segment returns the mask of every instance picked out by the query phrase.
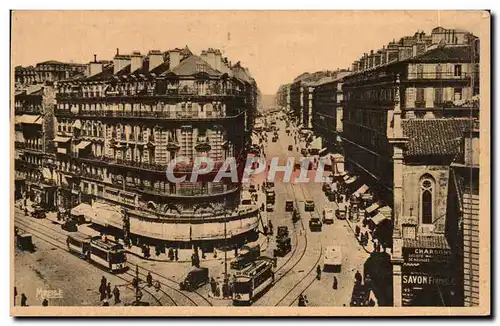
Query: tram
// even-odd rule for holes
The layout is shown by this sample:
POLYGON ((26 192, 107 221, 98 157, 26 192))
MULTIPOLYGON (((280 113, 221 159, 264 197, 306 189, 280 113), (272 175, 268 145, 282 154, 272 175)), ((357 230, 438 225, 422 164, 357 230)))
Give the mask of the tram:
POLYGON ((81 233, 76 233, 68 235, 66 243, 67 243, 68 251, 78 256, 83 259, 90 261, 102 267, 111 272, 119 272, 127 270, 126 263, 126 258, 125 251, 122 245, 111 241, 104 241, 99 237, 91 237, 81 233))
POLYGON ((93 262, 107 269, 112 272, 118 272, 123 271, 127 269, 126 264, 126 259, 125 250, 121 244, 116 243, 109 241, 104 241, 100 239, 92 239, 91 244, 89 259, 93 262))
POLYGON ((233 305, 251 305, 254 300, 261 295, 274 283, 274 273, 272 260, 268 259, 254 261, 256 262, 235 274, 233 284, 233 305))
POLYGON ((260 244, 250 243, 242 247, 241 251, 240 249, 240 254, 236 257, 230 262, 230 267, 233 269, 242 269, 260 256, 260 244))

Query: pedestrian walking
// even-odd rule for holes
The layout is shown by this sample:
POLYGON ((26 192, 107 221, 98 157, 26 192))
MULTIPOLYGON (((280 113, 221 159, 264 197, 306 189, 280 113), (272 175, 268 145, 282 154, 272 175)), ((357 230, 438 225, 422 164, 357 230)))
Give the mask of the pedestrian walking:
POLYGON ((108 299, 111 298, 112 294, 111 293, 111 284, 109 281, 106 288, 107 299, 108 297, 108 299))
POLYGON ((148 286, 151 287, 152 285, 153 280, 152 276, 150 272, 148 272, 146 279, 148 286))
POLYGON ((178 248, 176 248, 174 254, 175 257, 174 257, 177 262, 179 258, 178 257, 178 248))
POLYGON ((42 306, 48 306, 48 300, 45 298, 42 302, 42 306))
POLYGON ((102 276, 101 281, 101 286, 102 284, 106 285, 107 284, 107 280, 105 276, 102 276))
POLYGON ((27 303, 27 298, 25 294, 23 292, 21 295, 21 306, 24 307, 24 306, 28 306, 27 303))
POLYGON ((113 288, 113 293, 115 305, 121 302, 120 299, 120 292, 117 286, 115 284, 114 290, 113 288))
POLYGON ((356 285, 357 284, 361 284, 362 282, 362 276, 360 272, 358 271, 356 271, 355 276, 356 285))
POLYGON ((103 301, 105 299, 106 293, 106 286, 108 286, 104 283, 101 283, 100 287, 99 285, 100 301, 103 301))
POLYGON ((338 289, 338 281, 336 277, 337 276, 334 276, 333 283, 333 288, 334 290, 338 289))
POLYGON ((317 276, 317 280, 320 280, 321 278, 321 269, 320 265, 317 265, 317 270, 316 268, 317 276))

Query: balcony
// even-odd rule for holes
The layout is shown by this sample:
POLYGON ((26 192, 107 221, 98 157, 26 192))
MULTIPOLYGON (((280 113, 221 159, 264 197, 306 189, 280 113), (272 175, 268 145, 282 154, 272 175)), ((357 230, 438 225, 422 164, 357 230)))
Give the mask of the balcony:
POLYGON ((82 172, 78 174, 80 175, 79 176, 85 179, 89 179, 97 181, 104 181, 104 176, 102 175, 95 174, 86 172, 82 172))
POLYGON ((30 170, 38 170, 40 169, 39 165, 19 158, 15 159, 15 168, 20 167, 26 168, 30 170))
POLYGON ((122 98, 125 100, 130 98, 149 99, 181 98, 184 97, 197 97, 201 98, 206 97, 214 98, 223 97, 243 97, 247 94, 243 91, 235 89, 225 89, 218 87, 209 87, 205 88, 185 87, 169 88, 163 93, 158 92, 153 89, 143 90, 121 90, 110 92, 106 92, 105 96, 102 96, 98 93, 77 92, 69 93, 59 93, 55 96, 58 102, 68 102, 73 100, 92 101, 106 101, 106 99, 110 99, 114 100, 122 98))
POLYGON ((15 115, 26 114, 26 113, 31 114, 37 114, 39 115, 43 113, 42 107, 40 106, 18 106, 16 107, 15 108, 15 115))
POLYGON ((160 119, 176 121, 199 121, 222 120, 232 120, 244 115, 244 111, 234 115, 228 115, 224 112, 210 112, 188 111, 129 111, 107 110, 80 110, 76 112, 64 109, 57 109, 55 112, 56 117, 105 118, 134 119, 155 120, 160 119))
MULTIPOLYGON (((103 157, 99 157, 91 155, 81 156, 78 158, 83 161, 91 162, 95 162, 101 164, 105 164, 110 166, 114 166, 128 168, 134 168, 139 170, 143 170, 158 173, 167 173, 168 165, 135 161, 128 160, 122 159, 116 159, 104 156, 103 157)), ((175 173, 187 173, 191 172, 194 166, 194 163, 184 163, 178 162, 172 171, 175 173)), ((222 166, 224 162, 218 161, 214 163, 214 168, 211 174, 215 174, 222 166)))
POLYGON ((430 81, 434 80, 445 81, 460 80, 469 81, 472 75, 467 73, 442 72, 430 72, 420 73, 409 73, 407 77, 407 81, 430 81))
POLYGON ((128 181, 125 185, 128 190, 132 189, 136 191, 143 192, 151 195, 165 197, 185 198, 198 197, 210 197, 223 196, 238 191, 239 186, 235 184, 210 183, 205 187, 200 187, 193 184, 192 187, 184 187, 180 188, 178 187, 172 191, 168 190, 164 191, 160 189, 150 186, 146 186, 142 184, 135 184, 128 181))

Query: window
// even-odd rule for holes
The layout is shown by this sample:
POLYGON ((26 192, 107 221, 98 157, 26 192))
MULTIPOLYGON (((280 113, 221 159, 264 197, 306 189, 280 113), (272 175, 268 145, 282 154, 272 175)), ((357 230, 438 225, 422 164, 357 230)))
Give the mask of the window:
POLYGON ((416 103, 424 103, 425 99, 424 88, 417 88, 416 91, 416 103))
POLYGON ((434 190, 435 184, 434 179, 428 175, 423 177, 420 183, 420 218, 422 224, 432 224, 434 215, 434 190))
POLYGON ((436 79, 442 79, 442 66, 439 64, 437 64, 436 67, 436 79))
POLYGON ((424 72, 424 68, 422 64, 418 64, 417 67, 417 78, 423 78, 424 72))
POLYGON ((462 89, 460 88, 455 88, 454 91, 454 101, 457 101, 462 100, 462 89))
POLYGON ((435 88, 435 98, 434 102, 437 103, 442 103, 443 101, 443 89, 441 88, 435 88))
POLYGON ((457 77, 461 77, 462 75, 462 66, 460 65, 454 65, 454 76, 457 77))

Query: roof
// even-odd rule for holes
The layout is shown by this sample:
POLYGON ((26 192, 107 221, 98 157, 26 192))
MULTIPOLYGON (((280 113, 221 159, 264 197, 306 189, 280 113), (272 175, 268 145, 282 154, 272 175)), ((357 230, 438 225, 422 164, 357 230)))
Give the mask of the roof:
POLYGON ((415 248, 438 249, 451 249, 444 235, 425 235, 423 236, 419 236, 418 239, 411 239, 405 238, 403 243, 404 247, 409 248, 415 248))
POLYGON ((411 59, 411 61, 422 62, 433 62, 437 61, 448 62, 461 62, 465 61, 470 62, 471 58, 471 47, 467 45, 468 46, 453 46, 450 45, 442 47, 437 47, 433 49, 427 51, 411 59))
POLYGON ((340 81, 341 80, 346 76, 352 73, 351 71, 339 71, 336 75, 332 76, 323 77, 312 86, 319 86, 331 83, 340 81))
POLYGON ((199 65, 203 65, 203 72, 211 76, 220 76, 221 74, 210 66, 209 64, 200 57, 196 55, 192 55, 182 61, 175 67, 167 72, 163 73, 162 76, 167 74, 172 73, 178 76, 190 76, 201 72, 198 70, 199 65))
POLYGON ((460 149, 460 141, 464 131, 468 129, 471 124, 470 118, 451 118, 447 119, 402 119, 403 136, 408 138, 404 152, 404 156, 454 156, 458 154, 460 149))

